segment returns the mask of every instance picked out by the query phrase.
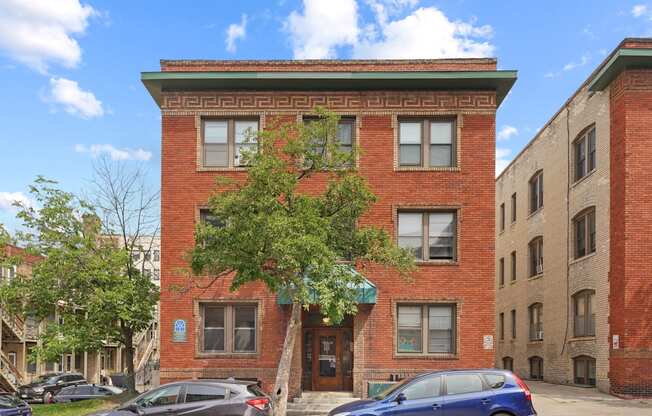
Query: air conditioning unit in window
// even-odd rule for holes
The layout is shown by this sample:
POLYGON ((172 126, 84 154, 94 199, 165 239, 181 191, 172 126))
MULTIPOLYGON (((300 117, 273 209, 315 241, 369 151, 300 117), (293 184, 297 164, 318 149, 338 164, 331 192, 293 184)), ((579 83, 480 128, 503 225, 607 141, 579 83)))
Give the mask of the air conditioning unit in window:
POLYGON ((537 331, 536 334, 536 339, 542 340, 543 338, 543 331, 537 331))
POLYGON ((543 273, 543 265, 544 264, 541 263, 537 264, 536 269, 536 273, 539 274, 543 273))

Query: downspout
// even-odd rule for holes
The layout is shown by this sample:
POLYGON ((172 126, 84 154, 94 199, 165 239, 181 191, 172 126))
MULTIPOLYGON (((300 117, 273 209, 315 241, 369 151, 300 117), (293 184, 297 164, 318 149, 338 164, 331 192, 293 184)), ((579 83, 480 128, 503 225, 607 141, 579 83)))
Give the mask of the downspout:
POLYGON ((568 338, 570 314, 569 298, 570 284, 570 257, 569 252, 572 243, 571 239, 570 208, 570 189, 572 169, 571 153, 570 126, 570 103, 566 108, 567 151, 567 166, 566 209, 566 216, 567 228, 566 235, 567 239, 566 254, 566 292, 565 296, 566 304, 566 320, 565 333, 560 356, 564 353, 568 338))

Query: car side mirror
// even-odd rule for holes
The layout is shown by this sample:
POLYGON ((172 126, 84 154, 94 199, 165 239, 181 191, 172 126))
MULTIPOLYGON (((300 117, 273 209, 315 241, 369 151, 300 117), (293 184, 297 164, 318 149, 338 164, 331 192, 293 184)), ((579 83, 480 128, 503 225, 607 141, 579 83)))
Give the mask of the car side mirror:
POLYGON ((123 410, 129 411, 140 416, 144 415, 144 413, 136 403, 132 403, 123 408, 125 409, 123 410))
POLYGON ((398 403, 396 404, 401 404, 403 402, 407 400, 407 399, 404 393, 400 393, 396 396, 395 401, 398 403))

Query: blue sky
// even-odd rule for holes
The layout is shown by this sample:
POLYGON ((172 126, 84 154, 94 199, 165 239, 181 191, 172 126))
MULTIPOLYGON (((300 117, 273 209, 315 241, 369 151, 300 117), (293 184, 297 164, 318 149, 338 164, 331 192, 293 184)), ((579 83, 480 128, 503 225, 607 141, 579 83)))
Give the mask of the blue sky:
POLYGON ((17 226, 10 200, 28 200, 27 186, 40 174, 59 181, 64 189, 77 192, 87 187, 92 171, 92 159, 102 154, 133 163, 142 163, 149 169, 153 183, 159 184, 160 122, 158 109, 138 79, 141 71, 158 70, 159 59, 185 59, 398 58, 432 58, 466 56, 497 56, 499 68, 519 70, 519 80, 499 110, 497 118, 497 170, 511 160, 605 56, 626 36, 649 36, 652 28, 652 5, 638 1, 593 1, 497 2, 461 0, 441 1, 417 0, 318 0, 164 1, 52 0, 0 0, 0 186, 0 221, 13 229, 17 226))

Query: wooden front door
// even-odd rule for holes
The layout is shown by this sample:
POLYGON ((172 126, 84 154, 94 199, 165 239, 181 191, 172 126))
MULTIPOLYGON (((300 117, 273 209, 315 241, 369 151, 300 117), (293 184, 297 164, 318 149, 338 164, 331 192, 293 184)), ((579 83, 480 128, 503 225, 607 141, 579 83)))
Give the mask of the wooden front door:
POLYGON ((341 359, 342 351, 341 344, 342 340, 341 331, 338 329, 331 329, 321 328, 315 330, 314 334, 313 357, 312 361, 313 365, 313 388, 316 390, 342 390, 342 370, 341 359))

